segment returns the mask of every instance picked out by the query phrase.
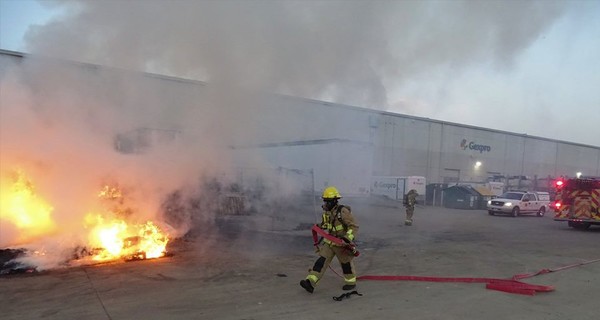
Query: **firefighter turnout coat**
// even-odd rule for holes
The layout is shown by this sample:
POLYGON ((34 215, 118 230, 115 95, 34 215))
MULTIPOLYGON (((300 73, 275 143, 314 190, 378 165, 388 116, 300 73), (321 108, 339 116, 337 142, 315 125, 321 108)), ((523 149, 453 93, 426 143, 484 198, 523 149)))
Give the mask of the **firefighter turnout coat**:
MULTIPOLYGON (((346 285, 356 285, 356 275, 354 269, 353 259, 354 257, 353 253, 344 246, 336 244, 324 238, 318 247, 319 258, 315 262, 306 279, 310 281, 313 287, 319 282, 334 257, 337 257, 341 265, 346 285)), ((338 204, 330 210, 323 212, 320 227, 331 235, 338 238, 353 241, 358 231, 359 227, 351 212, 351 207, 338 204)))

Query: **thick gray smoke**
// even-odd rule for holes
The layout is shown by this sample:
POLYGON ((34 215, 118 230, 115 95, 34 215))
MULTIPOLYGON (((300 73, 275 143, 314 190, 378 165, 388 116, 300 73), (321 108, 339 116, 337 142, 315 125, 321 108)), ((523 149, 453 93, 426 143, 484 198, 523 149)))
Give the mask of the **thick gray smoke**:
MULTIPOLYGON (((8 62, 2 65, 2 174, 16 163, 25 168, 38 188, 53 204, 60 229, 77 230, 80 219, 90 207, 99 181, 117 180, 128 188, 136 210, 149 217, 156 216, 164 200, 174 190, 186 190, 173 197, 200 192, 202 177, 233 172, 227 148, 232 145, 261 143, 254 140, 258 116, 263 101, 258 91, 274 92, 380 109, 401 108, 397 111, 423 115, 423 110, 442 108, 438 105, 393 98, 389 88, 404 88, 408 93, 417 79, 448 70, 457 75, 474 63, 492 64, 497 70, 510 69, 518 55, 555 22, 563 13, 564 2, 385 1, 88 1, 64 0, 43 3, 62 8, 64 13, 44 25, 31 27, 26 35, 27 51, 33 55, 15 68, 8 62), (142 158, 115 152, 115 136, 126 146, 127 138, 141 128, 153 128, 181 134, 176 143, 156 146, 142 158), (205 81, 209 86, 179 82, 168 85, 152 77, 139 77, 138 70, 205 81), (88 65, 76 66, 44 57, 108 66, 116 69, 93 68, 88 65), (202 90, 188 90, 189 86, 199 86, 202 90)), ((12 244, 14 230, 3 230, 0 245, 12 244)), ((286 128, 270 128, 274 133, 286 128)))
MULTIPOLYGON (((586 81, 597 79, 587 66, 572 64, 556 73, 548 72, 564 61, 546 61, 539 71, 529 69, 526 74, 519 73, 522 56, 561 23, 593 22, 594 16, 585 13, 599 9, 596 3, 585 1, 263 1, 66 1, 43 2, 63 9, 64 13, 48 24, 31 28, 27 34, 28 51, 68 59, 208 81, 223 88, 217 90, 217 101, 224 97, 219 92, 231 93, 231 87, 244 87, 443 120, 585 143, 597 144, 583 128, 560 134, 543 124, 556 119, 585 121, 584 127, 593 126, 593 120, 567 119, 560 111, 566 103, 583 112, 596 105, 598 96, 586 81), (582 82, 582 86, 558 96, 546 95, 564 89, 551 80, 552 76, 569 77, 582 82), (519 120, 499 123, 487 115, 496 109, 519 120)), ((236 106, 228 101, 219 105, 226 113, 242 118, 248 108, 236 106)), ((573 38, 570 34, 563 39, 548 39, 561 46, 550 50, 568 50, 572 42, 590 40, 573 38)), ((572 26, 573 36, 577 36, 580 27, 572 26)), ((575 53, 565 52, 567 59, 575 53)))
POLYGON ((556 21, 563 13, 566 2, 542 1, 488 2, 468 1, 104 1, 57 1, 56 5, 67 8, 67 14, 53 22, 28 32, 29 48, 32 52, 136 70, 149 70, 185 77, 198 78, 216 83, 255 87, 311 98, 323 98, 337 102, 384 109, 389 105, 387 88, 400 85, 416 76, 434 72, 440 67, 450 67, 454 76, 469 64, 490 63, 501 69, 512 66, 515 58, 556 21))

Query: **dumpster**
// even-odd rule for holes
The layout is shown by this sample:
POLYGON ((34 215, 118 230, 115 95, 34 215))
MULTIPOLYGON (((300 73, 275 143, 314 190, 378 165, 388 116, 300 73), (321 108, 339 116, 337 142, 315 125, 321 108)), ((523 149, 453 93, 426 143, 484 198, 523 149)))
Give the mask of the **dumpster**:
POLYGON ((487 210, 487 202, 496 196, 492 191, 486 187, 480 186, 478 186, 474 188, 480 195, 480 200, 478 208, 483 210, 487 210))
POLYGON ((473 187, 466 185, 456 185, 447 188, 443 190, 443 203, 444 207, 448 208, 461 209, 479 209, 480 204, 481 200, 481 196, 473 187))
POLYGON ((433 184, 428 184, 426 187, 426 205, 438 206, 442 206, 442 193, 443 189, 447 188, 449 184, 439 183, 431 183, 433 184))

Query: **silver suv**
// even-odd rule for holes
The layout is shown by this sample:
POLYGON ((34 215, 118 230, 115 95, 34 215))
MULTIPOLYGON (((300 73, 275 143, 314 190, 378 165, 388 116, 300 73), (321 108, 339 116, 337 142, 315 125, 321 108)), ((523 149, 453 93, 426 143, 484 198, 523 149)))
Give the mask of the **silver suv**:
POLYGON ((509 214, 515 217, 519 216, 521 214, 527 214, 534 213, 541 218, 547 210, 550 203, 550 198, 548 192, 534 192, 510 191, 503 194, 498 197, 488 201, 487 207, 489 215, 502 214, 509 214))

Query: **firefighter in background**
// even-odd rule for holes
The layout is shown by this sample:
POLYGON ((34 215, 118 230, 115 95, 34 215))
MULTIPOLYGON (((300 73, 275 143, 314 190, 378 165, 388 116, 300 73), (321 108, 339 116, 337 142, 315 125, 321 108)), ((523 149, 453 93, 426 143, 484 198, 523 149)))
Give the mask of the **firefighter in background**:
POLYGON ((418 195, 417 191, 414 189, 412 189, 405 195, 404 200, 404 206, 406 209, 406 214, 405 225, 410 226, 411 226, 413 221, 412 218, 414 213, 414 209, 416 204, 416 198, 418 195))
MULTIPOLYGON (((344 280, 343 290, 353 290, 356 286, 356 276, 353 262, 354 254, 348 247, 336 244, 326 239, 321 239, 316 248, 319 257, 315 262, 306 279, 300 281, 300 285, 311 294, 315 287, 324 274, 335 255, 340 263, 343 272, 344 280)), ((351 244, 354 239, 359 227, 354 218, 351 212, 351 208, 337 203, 341 196, 336 187, 330 186, 325 189, 322 196, 324 203, 322 206, 323 211, 321 224, 318 226, 333 236, 341 239, 345 242, 351 244)))

